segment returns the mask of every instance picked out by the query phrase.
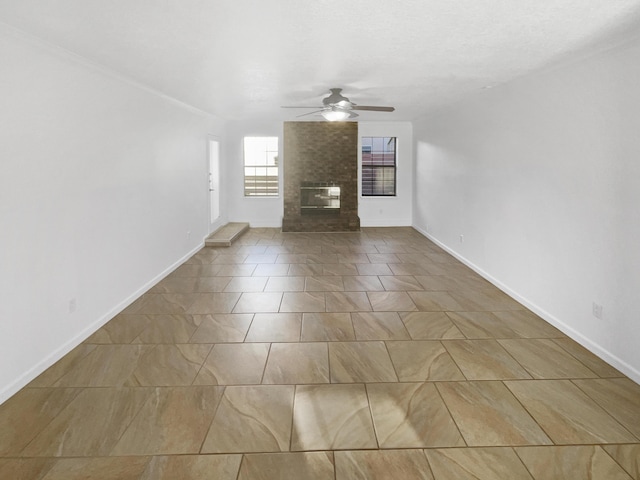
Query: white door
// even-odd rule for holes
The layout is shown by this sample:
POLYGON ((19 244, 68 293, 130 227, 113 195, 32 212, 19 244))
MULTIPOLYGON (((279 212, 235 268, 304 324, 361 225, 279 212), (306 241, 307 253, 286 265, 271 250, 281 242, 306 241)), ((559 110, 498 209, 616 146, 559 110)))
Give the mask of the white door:
POLYGON ((209 140, 209 190, 210 229, 209 227, 210 232, 216 229, 214 225, 220 216, 220 193, 219 189, 220 181, 219 162, 220 148, 218 140, 209 140))

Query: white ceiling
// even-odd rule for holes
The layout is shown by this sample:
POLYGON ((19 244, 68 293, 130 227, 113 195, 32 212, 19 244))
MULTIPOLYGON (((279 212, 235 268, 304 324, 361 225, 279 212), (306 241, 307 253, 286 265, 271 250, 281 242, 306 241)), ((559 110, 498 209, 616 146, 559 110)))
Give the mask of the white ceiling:
POLYGON ((361 112, 361 120, 411 120, 437 106, 541 68, 619 43, 640 33, 640 0, 0 0, 0 21, 77 54, 186 103, 228 119, 293 119, 305 110, 280 110, 279 105, 319 105, 330 87, 342 87, 346 96, 360 105, 391 105, 398 109, 393 113, 361 112))

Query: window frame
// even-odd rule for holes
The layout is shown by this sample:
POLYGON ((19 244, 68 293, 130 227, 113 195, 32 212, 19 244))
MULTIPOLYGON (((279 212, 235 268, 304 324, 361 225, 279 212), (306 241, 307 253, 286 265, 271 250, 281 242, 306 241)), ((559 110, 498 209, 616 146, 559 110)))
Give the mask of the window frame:
MULTIPOLYGON (((397 136, 383 136, 365 135, 360 138, 360 189, 360 193, 361 197, 372 198, 370 197, 389 198, 397 197, 398 161, 398 140, 397 136), (386 169, 393 169, 393 193, 376 193, 374 192, 375 180, 370 180, 370 188, 365 189, 365 170, 373 171, 386 169), (384 155, 388 154, 385 149, 381 152, 373 152, 374 139, 383 139, 383 145, 385 141, 390 142, 393 138, 393 165, 384 164, 385 159, 384 155), (371 155, 378 154, 383 154, 383 160, 380 164, 365 164, 365 148, 369 145, 364 145, 364 138, 371 139, 371 155), (371 191, 370 194, 365 192, 371 191)), ((384 181, 383 179, 382 188, 384 192, 384 181)))
POLYGON ((270 135, 244 135, 242 143, 243 194, 244 198, 275 198, 279 197, 281 188, 280 183, 280 140, 278 136, 270 135), (260 140, 266 142, 262 151, 265 156, 264 162, 248 164, 247 159, 248 140, 260 140), (256 175, 258 169, 265 169, 265 175, 256 175), (270 148, 269 142, 275 141, 276 150, 270 148), (276 170, 276 175, 268 175, 268 171, 275 168, 276 170), (253 169, 254 175, 247 175, 247 169, 253 169), (273 164, 269 163, 270 158, 274 158, 273 164), (265 179, 260 183, 257 178, 265 179), (254 178, 252 185, 249 179, 254 178), (258 186, 262 183, 262 187, 258 186))

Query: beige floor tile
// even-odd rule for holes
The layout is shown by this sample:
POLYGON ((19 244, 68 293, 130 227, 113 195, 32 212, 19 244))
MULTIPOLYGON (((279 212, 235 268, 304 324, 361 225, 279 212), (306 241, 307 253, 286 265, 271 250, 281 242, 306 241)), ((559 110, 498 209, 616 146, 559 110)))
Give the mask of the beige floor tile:
POLYGON ((246 337, 246 342, 298 342, 300 337, 302 318, 302 314, 298 313, 266 313, 264 314, 256 314, 246 337))
POLYGON ((470 446, 545 445, 553 443, 529 414, 505 386, 502 382, 494 381, 474 382, 438 383, 437 387, 469 447, 470 446))
POLYGON ((395 312, 408 311, 416 311, 417 308, 410 296, 405 292, 371 292, 367 294, 374 311, 391 311, 395 312))
POLYGON ((462 339, 466 337, 463 334, 444 312, 401 312, 400 316, 412 339, 417 340, 440 339, 462 339))
POLYGON ((28 387, 44 387, 51 386, 63 376, 71 370, 75 369, 80 364, 84 361, 84 358, 96 349, 96 345, 84 344, 80 344, 63 357, 28 384, 28 387))
POLYGON ((213 345, 203 344, 178 344, 176 345, 155 345, 139 359, 135 369, 125 383, 126 386, 167 386, 190 385, 194 380, 213 345))
POLYGON ((230 313, 238 301, 241 295, 240 293, 219 293, 216 292, 212 293, 197 293, 194 301, 187 311, 190 314, 230 313))
POLYGON ((533 378, 542 379, 565 378, 593 378, 597 375, 589 369, 550 339, 503 339, 498 341, 529 373, 533 378))
POLYGON ((371 263, 367 254, 363 253, 342 253, 338 255, 338 263, 354 264, 371 263))
POLYGON ((570 338, 566 337, 567 338, 555 338, 553 341, 591 370, 601 377, 624 377, 624 375, 616 369, 608 364, 604 361, 570 338))
POLYGON ((238 301, 233 309, 233 313, 261 313, 278 312, 279 310, 283 294, 280 292, 269 292, 265 293, 242 293, 238 301))
POLYGON ((189 277, 169 276, 162 280, 149 290, 149 293, 193 293, 197 291, 197 283, 198 277, 189 277))
POLYGON ((0 478, 4 479, 19 480, 42 480, 45 476, 58 461, 51 458, 31 458, 27 459, 17 458, 8 458, 6 459, 0 458, 0 478))
POLYGON ((232 277, 228 284, 226 286, 223 292, 262 292, 264 289, 267 282, 268 277, 258 277, 255 276, 251 277, 232 277))
POLYGON ((111 455, 179 454, 198 453, 222 395, 223 387, 210 386, 156 388, 122 436, 112 451, 111 455))
POLYGON ((531 377, 523 367, 495 340, 443 340, 442 343, 468 380, 473 380, 529 379, 531 377))
POLYGON ((367 254, 370 263, 375 264, 401 263, 401 261, 395 254, 391 253, 380 253, 376 254, 367 254))
POLYGON ((214 343, 243 342, 246 336, 253 319, 254 315, 250 314, 215 314, 211 315, 205 315, 197 317, 200 323, 198 328, 193 334, 189 343, 214 343))
POLYGON ((356 264, 356 267, 360 276, 377 275, 393 275, 393 273, 389 267, 386 263, 376 264, 367 263, 363 264, 356 264))
POLYGON ((422 267, 422 273, 418 273, 414 274, 415 278, 421 285, 423 290, 432 291, 457 291, 461 289, 461 283, 454 278, 441 275, 429 275, 427 271, 422 267))
POLYGON ((202 447, 202 453, 271 452, 288 451, 290 442, 294 391, 294 386, 260 385, 262 386, 234 386, 226 387, 223 397, 207 436, 202 447))
POLYGON ((389 264, 389 267, 392 271, 394 275, 400 275, 423 276, 429 274, 428 270, 423 266, 418 264, 410 263, 397 263, 389 264))
POLYGON ((363 313, 352 313, 351 316, 356 338, 358 340, 408 340, 410 337, 397 312, 365 312, 363 313))
POLYGON ((182 313, 188 313, 187 311, 196 298, 196 293, 147 293, 133 303, 122 312, 126 314, 151 315, 182 313))
POLYGON ((296 390, 291 449, 295 451, 308 450, 323 450, 377 448, 375 436, 366 393, 363 385, 299 385, 296 390))
POLYGON ((505 383, 514 394, 556 444, 628 443, 632 443, 638 440, 575 385, 568 380, 536 380, 534 381, 509 381, 505 383))
POLYGON ((420 450, 377 450, 375 451, 341 451, 335 452, 336 474, 336 480, 382 480, 386 479, 419 480, 434 480, 424 453, 420 450))
MULTIPOLYGON (((200 278, 217 276, 222 269, 230 265, 212 264, 204 264, 200 266, 198 277, 199 276, 200 278)), ((216 258, 214 256, 211 261, 212 261, 216 258)))
MULTIPOLYGON (((23 389, 0 406, 0 456, 15 456, 69 404, 80 393, 80 389, 53 388, 23 389)), ((1 478, 12 478, 6 476, 1 478)))
POLYGON ((149 323, 131 343, 137 344, 174 343, 187 343, 200 324, 202 317, 195 315, 177 315, 148 315, 149 323))
POLYGON ((446 480, 450 479, 461 480, 492 480, 501 479, 508 480, 533 480, 525 467, 512 448, 508 447, 485 447, 481 448, 467 448, 433 449, 425 450, 431 468, 437 480, 446 480))
POLYGON ((510 322, 499 318, 491 312, 448 312, 448 316, 468 339, 490 339, 513 338, 520 338, 524 336, 516 329, 518 325, 513 325, 514 322, 510 322))
POLYGON ((324 292, 285 292, 283 295, 282 302, 280 308, 280 312, 325 312, 325 296, 324 292))
POLYGON ((358 272, 357 268, 355 264, 345 263, 333 263, 331 264, 323 264, 322 274, 325 276, 357 276, 358 272))
POLYGON ((565 338, 564 334, 531 311, 522 310, 502 311, 497 311, 493 312, 495 316, 506 322, 509 327, 518 333, 520 337, 527 338, 565 338))
POLYGON ((263 379, 263 384, 306 384, 329 383, 329 368, 327 343, 272 343, 263 379))
POLYGON ((50 457, 69 456, 105 456, 109 454, 136 415, 153 393, 154 388, 85 388, 26 446, 20 456, 46 456, 50 457))
POLYGON ((200 293, 206 293, 223 292, 226 286, 231 280, 234 277, 224 276, 217 276, 213 277, 202 277, 198 278, 196 287, 196 291, 200 293))
POLYGON ((602 447, 618 464, 624 468, 627 473, 635 480, 640 480, 640 444, 630 444, 628 445, 604 445, 602 447))
POLYGON ((290 264, 258 264, 253 271, 252 274, 254 276, 277 277, 286 276, 289 274, 290 264))
POLYGON ((445 381, 456 381, 465 380, 464 376, 449 354, 439 341, 388 341, 386 344, 399 381, 403 382, 432 381, 438 380, 445 381))
MULTIPOLYGON (((216 266, 220 267, 215 275, 217 276, 232 277, 236 276, 240 277, 253 276, 255 272, 259 266, 271 266, 268 264, 262 264, 258 265, 254 264, 224 264, 216 266)), ((212 265, 215 267, 216 265, 212 265)))
POLYGON ((202 269, 201 265, 195 264, 183 264, 174 270, 167 278, 174 277, 197 277, 202 275, 202 269))
POLYGON ((384 291, 384 288, 378 277, 373 275, 367 276, 362 276, 356 275, 354 276, 347 276, 343 277, 343 282, 345 291, 384 291))
POLYGON ((216 344, 203 365, 193 383, 197 385, 227 385, 260 384, 262 379, 270 347, 269 343, 243 343, 239 344, 216 344))
POLYGON ((53 385, 60 387, 79 387, 90 386, 94 387, 123 386, 131 376, 143 357, 153 349, 153 345, 99 345, 72 368, 53 385))
POLYGON ((387 350, 383 342, 335 342, 329 343, 329 355, 331 383, 339 383, 382 382, 396 382, 397 378, 387 350))
POLYGON ((283 253, 279 254, 275 263, 280 264, 305 264, 307 259, 307 254, 283 253))
POLYGON ((143 474, 149 463, 150 457, 98 457, 96 458, 63 458, 56 461, 46 475, 36 478, 42 478, 42 480, 83 480, 87 479, 98 480, 139 480, 143 474))
POLYGON ((380 276, 379 278, 384 287, 388 291, 420 291, 424 290, 420 283, 416 280, 414 276, 404 275, 396 275, 394 276, 380 276))
POLYGON ((377 437, 380 448, 409 448, 465 446, 465 443, 439 394, 432 383, 390 383, 386 384, 371 384, 366 386, 377 437))
POLYGON ((295 453, 251 454, 245 455, 239 472, 238 480, 271 480, 277 479, 334 480, 334 461, 332 452, 300 452, 295 453))
POLYGON ((338 264, 338 259, 337 254, 329 253, 325 253, 321 254, 307 254, 306 264, 338 264))
POLYGON ((141 334, 143 330, 147 327, 152 320, 154 316, 142 315, 118 315, 108 322, 87 339, 84 343, 105 344, 125 344, 132 343, 137 336, 141 334))
POLYGON ((463 309, 450 294, 446 292, 426 292, 409 292, 409 295, 419 311, 437 312, 450 311, 458 311, 463 309))
POLYGON ((372 310, 369 300, 365 292, 325 292, 326 304, 326 312, 347 312, 370 311, 372 310))
POLYGON ((303 276, 297 277, 290 277, 286 276, 280 277, 272 276, 274 277, 268 277, 268 280, 264 289, 265 292, 299 292, 304 291, 305 279, 303 276))
POLYGON ((244 263, 245 259, 247 258, 247 254, 228 254, 224 253, 218 255, 212 260, 212 264, 240 264, 244 263))
POLYGON ((355 340, 355 334, 349 313, 303 313, 301 341, 348 341, 355 340))
POLYGON ((318 276, 306 277, 305 286, 305 291, 344 291, 344 287, 342 277, 333 275, 329 275, 327 276, 318 276))
POLYGON ((208 480, 212 479, 219 480, 236 480, 240 466, 242 455, 185 455, 157 456, 152 458, 147 467, 144 473, 138 480, 208 480))
POLYGON ((243 263, 250 264, 274 264, 279 256, 276 254, 249 254, 246 258, 243 263))
POLYGON ((288 275, 293 276, 319 276, 323 275, 323 264, 291 264, 288 271, 288 275))
POLYGON ((520 447, 515 450, 536 480, 544 480, 548 479, 559 480, 631 480, 630 476, 599 446, 556 446, 552 447, 520 447))
POLYGON ((463 307, 457 311, 488 311, 521 310, 523 306, 496 288, 492 290, 468 290, 451 292, 451 296, 463 307))
POLYGON ((573 382, 577 386, 606 411, 639 439, 640 439, 640 385, 627 378, 617 378, 613 379, 583 380, 576 380, 573 382))

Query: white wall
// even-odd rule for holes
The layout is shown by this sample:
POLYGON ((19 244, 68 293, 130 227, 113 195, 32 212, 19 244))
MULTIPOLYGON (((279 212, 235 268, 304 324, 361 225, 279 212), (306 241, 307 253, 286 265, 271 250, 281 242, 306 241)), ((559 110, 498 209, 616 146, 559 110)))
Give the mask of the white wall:
POLYGON ((227 130, 227 138, 222 160, 225 165, 223 184, 225 188, 225 202, 228 208, 228 221, 249 222, 252 227, 281 227, 283 215, 283 198, 282 169, 284 161, 282 133, 283 125, 281 121, 262 121, 248 122, 229 122, 227 130), (244 136, 275 136, 279 138, 280 188, 278 197, 261 197, 253 198, 244 196, 243 140, 244 136))
POLYGON ((361 138, 369 136, 388 137, 397 137, 397 160, 396 197, 362 197, 361 192, 361 185, 360 176, 358 181, 359 197, 358 212, 362 227, 387 226, 412 226, 413 172, 413 149, 412 126, 410 122, 358 122, 358 171, 361 176, 361 138))
POLYGON ((0 284, 0 403, 101 325, 202 244, 207 232, 207 134, 219 134, 220 122, 125 81, 64 52, 2 27, 0 31, 0 284))
POLYGON ((473 98, 415 122, 416 164, 414 224, 498 283, 561 329, 640 382, 640 87, 640 40, 632 43, 552 71, 534 74, 495 89, 482 91, 473 98), (603 305, 603 320, 593 317, 592 302, 603 305), (464 243, 459 243, 459 235, 464 235, 464 243))

